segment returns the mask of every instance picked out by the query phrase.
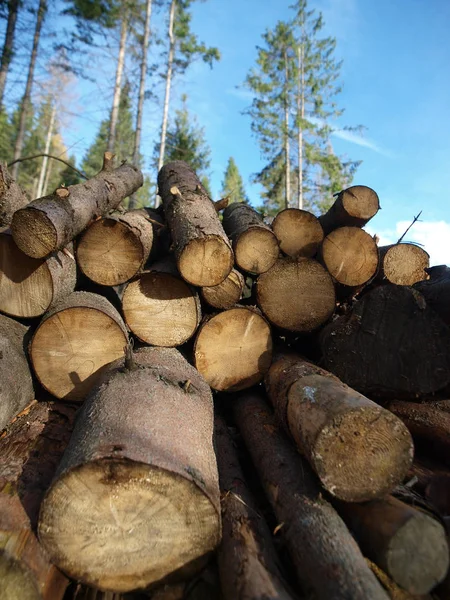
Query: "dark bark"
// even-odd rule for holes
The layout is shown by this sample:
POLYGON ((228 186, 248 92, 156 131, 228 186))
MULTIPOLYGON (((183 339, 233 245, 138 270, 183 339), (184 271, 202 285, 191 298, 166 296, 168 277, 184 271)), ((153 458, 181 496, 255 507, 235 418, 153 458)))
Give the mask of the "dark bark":
POLYGON ((415 283, 414 288, 420 292, 424 297, 427 303, 432 309, 436 311, 445 323, 450 326, 450 268, 444 265, 440 265, 425 269, 430 279, 415 283))

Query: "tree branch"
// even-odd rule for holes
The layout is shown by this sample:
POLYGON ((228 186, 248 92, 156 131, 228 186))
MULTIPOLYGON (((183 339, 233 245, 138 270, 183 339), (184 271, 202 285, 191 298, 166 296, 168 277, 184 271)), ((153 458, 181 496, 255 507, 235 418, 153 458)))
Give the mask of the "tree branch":
POLYGON ((7 164, 7 166, 10 167, 16 163, 23 162, 29 160, 35 159, 41 157, 47 157, 58 161, 64 164, 72 169, 82 178, 87 180, 88 178, 84 173, 80 171, 68 162, 65 160, 50 154, 43 153, 27 157, 19 158, 7 164))
POLYGON ((402 236, 398 239, 397 243, 400 243, 403 239, 407 233, 411 228, 419 219, 420 215, 421 215, 422 211, 420 211, 417 216, 415 216, 412 222, 405 231, 402 236))

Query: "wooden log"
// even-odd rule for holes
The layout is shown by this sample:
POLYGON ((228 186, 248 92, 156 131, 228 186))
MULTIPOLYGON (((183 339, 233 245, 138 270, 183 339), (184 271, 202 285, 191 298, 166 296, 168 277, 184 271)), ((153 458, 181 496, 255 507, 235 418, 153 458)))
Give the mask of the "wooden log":
POLYGON ((235 202, 226 207, 223 213, 223 226, 226 233, 232 242, 236 265, 244 271, 255 274, 264 273, 272 267, 279 255, 279 243, 274 233, 268 226, 264 224, 262 216, 250 206, 241 202, 235 202))
POLYGON ((43 258, 64 247, 88 226, 92 219, 104 215, 118 206, 122 200, 136 191, 143 184, 143 177, 141 171, 129 164, 124 164, 113 170, 103 170, 89 181, 64 188, 59 188, 51 195, 33 201, 26 207, 15 212, 12 221, 11 227, 14 240, 21 251, 34 258, 43 258))
POLYGON ((35 535, 40 504, 44 494, 51 481, 71 434, 75 413, 74 407, 66 404, 54 403, 34 403, 31 407, 23 412, 8 428, 0 438, 0 454, 2 458, 0 462, 0 598, 7 600, 60 600, 69 581, 50 563, 35 535))
POLYGON ((272 228, 279 242, 281 250, 287 255, 294 258, 301 257, 311 258, 315 256, 319 247, 323 240, 324 236, 323 230, 317 217, 311 213, 307 211, 294 208, 288 208, 278 213, 272 224, 272 228))
POLYGON ((4 227, 8 227, 11 223, 14 212, 26 206, 30 201, 26 193, 13 179, 9 173, 6 164, 0 162, 0 228, 4 227))
POLYGON ((10 230, 0 231, 0 311, 10 316, 18 318, 32 318, 42 316, 49 308, 74 291, 77 279, 76 266, 72 243, 65 249, 54 254, 45 259, 34 259, 21 252, 14 242, 10 230))
POLYGON ((200 375, 173 349, 143 348, 127 359, 115 362, 81 409, 71 441, 40 510, 39 536, 52 561, 73 578, 100 589, 121 592, 143 589, 179 569, 197 566, 198 560, 214 550, 220 540, 220 515, 218 477, 212 441, 213 427, 213 404, 210 390, 200 375))
POLYGON ((429 254, 421 247, 411 243, 399 243, 379 248, 380 258, 380 264, 379 279, 398 285, 410 286, 428 277, 426 270, 429 266, 429 254))
POLYGON ((450 469, 443 464, 422 456, 418 457, 416 452, 413 463, 408 472, 406 480, 408 482, 412 481, 414 489, 418 489, 425 496, 425 491, 430 482, 435 478, 439 478, 442 476, 446 477, 450 475, 450 469))
POLYGON ((309 467, 279 430, 277 423, 263 399, 255 393, 240 397, 233 405, 236 421, 279 523, 278 530, 290 553, 298 579, 317 600, 331 600, 350 599, 354 600, 381 599, 386 600, 386 596, 367 565, 357 545, 338 514, 322 495, 319 484, 309 467))
POLYGON ((232 270, 226 279, 221 283, 216 286, 210 287, 205 287, 201 288, 201 296, 208 304, 214 308, 225 310, 232 308, 237 304, 242 297, 244 291, 245 283, 243 275, 235 269, 232 270))
POLYGON ((365 231, 356 227, 342 227, 334 230, 326 236, 321 247, 321 258, 328 271, 337 282, 345 286, 354 287, 365 284, 376 274, 378 267, 378 250, 375 240, 365 231))
POLYGON ((256 288, 258 305, 269 321, 280 328, 297 332, 310 332, 322 325, 330 318, 335 309, 335 291, 331 276, 318 262, 312 259, 304 258, 293 259, 289 257, 279 259, 271 269, 258 277, 256 288))
POLYGON ((436 473, 428 482, 425 491, 425 499, 432 504, 434 508, 438 511, 441 516, 450 517, 450 473, 440 474, 436 473))
POLYGON ((197 292, 179 276, 174 262, 167 258, 151 265, 151 269, 139 275, 127 285, 123 294, 122 303, 123 314, 127 325, 130 329, 140 340, 156 346, 173 347, 183 344, 194 335, 201 321, 201 310, 199 298, 197 292))
POLYGON ((194 363, 196 367, 211 387, 216 390, 229 392, 242 390, 250 387, 260 382, 269 368, 272 356, 272 340, 270 327, 266 320, 255 309, 239 306, 215 315, 205 321, 200 327, 195 341, 194 352, 194 363))
POLYGON ((186 281, 199 287, 219 285, 226 278, 232 269, 234 258, 230 243, 224 231, 213 203, 210 199, 207 192, 195 174, 184 161, 173 161, 165 165, 158 174, 158 192, 161 197, 167 221, 171 234, 179 272, 186 281))
POLYGON ((391 496, 362 504, 348 504, 339 502, 336 507, 355 537, 364 555, 385 571, 393 581, 410 593, 419 595, 428 593, 445 578, 449 564, 449 551, 445 530, 441 523, 424 512, 410 506, 391 496))
POLYGON ((106 365, 124 355, 124 349, 128 342, 127 331, 120 315, 104 297, 86 292, 73 292, 49 311, 44 317, 34 334, 30 347, 30 357, 36 376, 45 389, 58 398, 70 401, 82 401, 91 388, 95 385, 100 374, 106 365))
POLYGON ((375 191, 369 187, 357 185, 346 189, 339 193, 334 203, 326 213, 318 218, 326 236, 332 231, 340 227, 350 226, 355 227, 362 227, 377 213, 380 208, 379 199, 375 191))
POLYGON ((259 514, 252 496, 246 485, 237 454, 224 421, 216 416, 215 423, 215 438, 221 495, 222 523, 223 531, 222 540, 218 553, 219 570, 223 595, 225 600, 257 600, 264 598, 268 600, 277 599, 291 600, 292 596, 285 584, 281 575, 270 531, 263 517, 259 514))
POLYGON ((424 297, 427 303, 432 309, 436 311, 445 323, 450 326, 450 268, 444 265, 425 268, 425 270, 430 279, 416 282, 413 287, 420 292, 424 297))
POLYGON ((324 488, 337 498, 350 502, 361 502, 384 496, 402 481, 411 465, 413 457, 413 444, 410 434, 402 422, 391 413, 347 386, 329 373, 295 355, 279 357, 271 366, 265 380, 267 392, 280 420, 319 477, 324 488), (370 476, 367 476, 367 467, 370 463, 370 476))
POLYGON ((374 574, 387 593, 390 600, 433 600, 432 596, 428 594, 419 596, 415 594, 411 594, 397 585, 383 570, 370 560, 366 558, 367 563, 374 574))
POLYGON ((450 343, 450 330, 426 303, 423 297, 411 288, 384 284, 367 293, 354 305, 352 310, 325 326, 320 337, 324 367, 335 374, 345 383, 369 397, 386 398, 415 398, 441 390, 450 382, 450 357, 448 351, 450 343))
POLYGON ((10 420, 31 402, 34 398, 33 382, 25 352, 29 328, 7 317, 0 315, 0 431, 8 424, 10 420))

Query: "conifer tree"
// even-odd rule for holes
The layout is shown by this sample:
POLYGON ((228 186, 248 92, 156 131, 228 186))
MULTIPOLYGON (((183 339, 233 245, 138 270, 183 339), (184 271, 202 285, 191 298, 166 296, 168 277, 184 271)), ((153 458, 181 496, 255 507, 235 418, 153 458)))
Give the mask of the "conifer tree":
POLYGON ((243 202, 248 203, 248 198, 245 191, 242 177, 235 162, 233 157, 230 157, 228 161, 222 184, 221 196, 225 197, 229 197, 229 203, 238 202, 243 202))

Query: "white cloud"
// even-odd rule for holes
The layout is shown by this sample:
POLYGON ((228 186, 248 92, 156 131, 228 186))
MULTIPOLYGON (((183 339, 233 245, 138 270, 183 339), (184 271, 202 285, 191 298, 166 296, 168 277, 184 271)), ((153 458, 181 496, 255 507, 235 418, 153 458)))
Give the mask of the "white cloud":
POLYGON ((253 99, 255 95, 251 90, 245 88, 239 87, 232 87, 234 88, 230 88, 226 89, 226 94, 234 96, 242 100, 249 101, 253 100, 253 99))
POLYGON ((373 141, 355 133, 351 131, 339 129, 334 129, 332 135, 339 138, 349 142, 372 150, 380 154, 388 157, 392 157, 392 153, 384 149, 379 146, 373 141))

